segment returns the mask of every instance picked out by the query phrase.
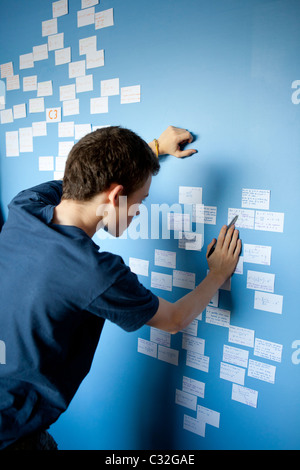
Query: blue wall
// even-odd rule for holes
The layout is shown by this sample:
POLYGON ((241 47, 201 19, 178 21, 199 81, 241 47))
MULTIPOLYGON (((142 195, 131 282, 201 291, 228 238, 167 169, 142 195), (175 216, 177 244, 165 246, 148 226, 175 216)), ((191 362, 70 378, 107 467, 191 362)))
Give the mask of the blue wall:
MULTIPOLYGON (((161 172, 154 178, 148 204, 177 203, 179 186, 203 187, 203 204, 217 207, 216 225, 204 225, 204 249, 198 252, 178 249, 178 240, 99 240, 101 248, 121 254, 127 264, 130 257, 149 260, 149 276, 139 276, 142 283, 150 288, 152 270, 172 275, 172 269, 154 266, 154 249, 176 251, 176 269, 196 273, 196 284, 206 275, 205 248, 227 220, 229 208, 241 208, 242 188, 271 190, 270 211, 284 213, 284 232, 264 231, 240 228, 243 243, 272 247, 271 266, 244 263, 244 274, 232 276, 231 291, 220 290, 219 308, 231 311, 231 325, 256 331, 255 337, 282 345, 282 357, 280 362, 254 355, 254 348, 228 343, 228 327, 207 323, 205 310, 198 324, 198 337, 205 340, 205 354, 209 359, 209 372, 204 372, 186 365, 186 350, 182 348, 182 333, 172 336, 170 347, 179 352, 178 366, 137 352, 139 338, 150 341, 150 329, 146 326, 137 332, 128 334, 110 323, 105 326, 90 374, 82 384, 69 409, 51 428, 61 449, 300 449, 299 406, 300 366, 296 349, 300 335, 298 274, 299 250, 299 190, 300 111, 296 80, 300 80, 300 68, 297 54, 300 37, 299 19, 300 7, 298 0, 205 0, 165 0, 141 1, 103 0, 95 7, 96 11, 114 8, 114 26, 95 31, 94 24, 77 28, 77 12, 81 7, 81 0, 69 0, 69 14, 58 18, 58 32, 64 32, 65 47, 72 47, 72 61, 80 60, 78 40, 97 34, 97 47, 105 51, 105 67, 93 69, 94 91, 79 94, 81 114, 62 119, 77 124, 108 125, 119 124, 133 129, 149 142, 171 124, 194 132, 197 154, 188 159, 162 158, 161 172), (245 387, 258 392, 257 408, 232 400, 232 382, 219 377, 224 344, 249 351, 249 359, 276 366, 275 384, 251 377, 245 367, 245 387), (181 391, 184 376, 205 383, 205 397, 196 397, 197 404, 220 414, 219 427, 206 423, 204 437, 184 428, 184 415, 200 420, 197 412, 175 402, 176 389, 181 391), (275 274, 275 294, 284 296, 282 314, 254 309, 254 290, 247 288, 247 269, 275 274), (100 96, 100 80, 120 78, 120 86, 141 85, 141 103, 120 105, 120 96, 109 96, 109 114, 89 115, 90 98, 100 96)), ((68 77, 68 65, 55 66, 53 50, 47 60, 36 62, 33 69, 19 70, 19 55, 31 52, 33 47, 48 42, 42 35, 41 22, 52 18, 52 2, 48 0, 12 0, 1 3, 0 64, 13 61, 14 73, 20 75, 21 89, 7 92, 6 109, 22 103, 27 104, 27 117, 0 126, 1 184, 1 202, 6 217, 8 202, 19 190, 53 178, 53 172, 40 172, 38 166, 38 156, 58 155, 57 124, 47 124, 47 136, 33 138, 33 153, 20 153, 19 157, 6 157, 5 133, 45 119, 45 113, 28 114, 28 99, 36 97, 36 92, 22 92, 23 76, 38 75, 38 81, 53 80, 53 95, 45 98, 45 107, 60 107, 59 86, 76 82, 68 77)), ((189 290, 174 286, 171 292, 153 289, 156 294, 174 302, 189 290)))

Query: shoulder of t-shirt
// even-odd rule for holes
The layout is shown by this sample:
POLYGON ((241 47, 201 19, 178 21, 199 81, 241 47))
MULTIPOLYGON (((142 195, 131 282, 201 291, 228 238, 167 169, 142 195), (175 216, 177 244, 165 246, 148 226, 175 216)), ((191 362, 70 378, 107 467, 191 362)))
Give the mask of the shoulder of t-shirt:
POLYGON ((41 202, 48 205, 56 205, 60 202, 62 194, 62 180, 54 180, 48 182, 42 183, 31 188, 23 190, 16 195, 11 202, 8 207, 10 208, 15 205, 23 204, 27 202, 41 202))

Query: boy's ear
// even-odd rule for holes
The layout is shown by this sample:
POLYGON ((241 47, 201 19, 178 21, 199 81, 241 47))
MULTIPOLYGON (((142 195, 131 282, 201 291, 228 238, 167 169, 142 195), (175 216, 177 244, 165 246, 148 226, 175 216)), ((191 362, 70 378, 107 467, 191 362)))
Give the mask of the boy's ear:
POLYGON ((121 196, 124 188, 123 187, 123 186, 119 184, 113 183, 108 190, 108 198, 109 200, 113 205, 115 207, 118 205, 119 201, 119 196, 121 196))

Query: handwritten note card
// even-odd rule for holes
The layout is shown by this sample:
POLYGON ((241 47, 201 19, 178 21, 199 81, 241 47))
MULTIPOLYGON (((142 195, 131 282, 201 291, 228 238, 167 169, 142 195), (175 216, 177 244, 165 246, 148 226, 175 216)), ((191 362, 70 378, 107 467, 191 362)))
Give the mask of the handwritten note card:
POLYGON ((230 323, 230 311, 228 310, 218 308, 209 306, 207 306, 206 311, 206 323, 208 323, 216 325, 225 327, 229 327, 230 323))
POLYGON ((254 337, 255 333, 254 330, 252 330, 240 327, 234 326, 230 326, 229 329, 228 341, 234 343, 249 347, 254 347, 254 337))
POLYGON ((258 393, 256 390, 253 390, 243 386, 236 384, 233 383, 232 388, 232 397, 231 395, 232 400, 234 400, 244 404, 255 408, 257 407, 258 393))
POLYGON ((271 253, 272 247, 270 246, 265 246, 249 244, 244 244, 243 247, 244 256, 243 254, 244 262, 247 263, 251 263, 265 265, 270 265, 271 263, 271 253))
POLYGON ((177 270, 173 270, 173 286, 191 289, 191 290, 195 288, 195 273, 187 272, 177 270))
POLYGON ((230 223, 233 218, 237 215, 239 216, 235 225, 237 228, 241 228, 254 229, 255 212, 254 210, 242 209, 229 208, 228 211, 228 224, 230 223))
POLYGON ((270 191, 268 190, 252 189, 243 189, 242 192, 242 207, 245 208, 256 209, 269 210, 270 200, 270 191))
POLYGON ((245 350, 239 348, 233 347, 226 345, 224 345, 223 350, 223 361, 228 363, 247 368, 249 352, 245 350))
POLYGON ((260 290, 272 293, 274 292, 275 275, 273 274, 261 272, 253 271, 248 270, 247 275, 247 288, 256 290, 260 290))
POLYGON ((257 361, 251 360, 250 358, 249 363, 248 372, 248 376, 251 377, 267 382, 275 384, 275 380, 276 366, 275 366, 257 361))
POLYGON ((263 358, 278 362, 281 362, 282 353, 283 345, 281 344, 276 343, 257 338, 255 340, 254 355, 259 356, 263 358))
POLYGON ((283 232, 284 222, 284 213, 271 212, 261 211, 256 211, 255 218, 255 230, 259 230, 277 232, 283 232))
POLYGON ((220 378, 243 385, 244 385, 245 376, 245 372, 246 370, 236 366, 222 362, 221 361, 220 374, 220 378))
POLYGON ((151 275, 151 287, 164 290, 171 291, 172 291, 172 275, 165 274, 156 272, 152 272, 151 275))
POLYGON ((155 265, 160 266, 166 267, 174 269, 176 268, 176 252, 174 252, 162 250, 155 249, 155 265))
POLYGON ((282 314, 283 301, 283 297, 284 296, 275 294, 263 292, 255 291, 254 306, 255 309, 261 310, 274 313, 281 314, 282 314))
POLYGON ((179 203, 184 204, 202 204, 202 189, 203 188, 199 187, 179 186, 179 203))
POLYGON ((182 389, 182 390, 197 396, 204 398, 205 388, 205 383, 185 376, 183 376, 182 389))

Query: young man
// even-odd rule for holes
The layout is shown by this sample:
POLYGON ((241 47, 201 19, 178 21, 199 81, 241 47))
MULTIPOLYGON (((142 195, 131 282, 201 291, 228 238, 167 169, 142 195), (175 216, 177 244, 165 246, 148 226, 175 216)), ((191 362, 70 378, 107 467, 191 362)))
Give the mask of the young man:
POLYGON ((196 150, 181 150, 182 145, 193 140, 190 133, 182 129, 170 127, 155 141, 148 144, 131 131, 116 126, 96 131, 82 138, 72 149, 67 160, 63 183, 55 180, 24 191, 15 197, 9 206, 9 215, 0 236, 0 324, 1 340, 6 344, 6 364, 0 366, 0 449, 56 449, 56 444, 45 430, 65 411, 83 379, 89 371, 105 320, 108 319, 127 331, 133 331, 146 324, 174 333, 186 327, 206 306, 215 292, 234 271, 241 247, 237 231, 232 227, 225 236, 226 226, 221 229, 215 250, 208 260, 209 274, 198 287, 175 303, 171 303, 155 295, 141 284, 120 257, 100 250, 92 238, 99 227, 103 227, 118 238, 131 221, 128 210, 132 204, 140 204, 149 192, 152 176, 160 170, 156 154, 171 154, 179 157, 192 155, 196 150), (127 196, 127 207, 120 204, 121 196, 127 196))

